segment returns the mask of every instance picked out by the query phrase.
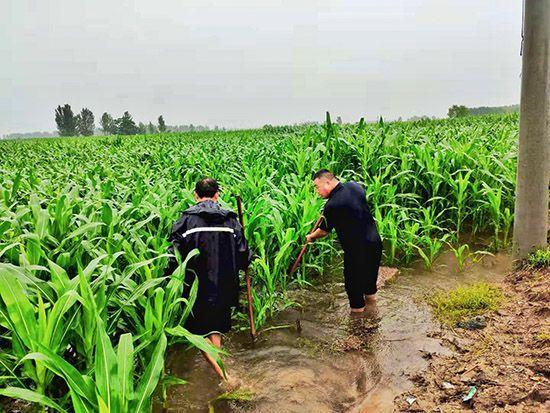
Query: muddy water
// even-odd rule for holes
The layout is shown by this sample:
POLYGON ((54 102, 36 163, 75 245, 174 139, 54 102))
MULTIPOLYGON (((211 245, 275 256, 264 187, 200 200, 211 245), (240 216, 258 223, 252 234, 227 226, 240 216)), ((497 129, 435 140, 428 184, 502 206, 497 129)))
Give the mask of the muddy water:
MULTIPOLYGON (((504 255, 485 257, 481 263, 471 264, 461 273, 457 273, 455 260, 451 253, 443 253, 430 273, 419 265, 403 270, 379 291, 377 304, 371 305, 362 317, 350 317, 346 296, 343 289, 341 265, 336 265, 331 274, 317 281, 316 286, 305 291, 292 292, 294 299, 303 307, 284 311, 270 326, 290 325, 290 327, 262 332, 259 339, 253 346, 245 333, 234 333, 225 339, 225 347, 231 354, 226 363, 229 372, 243 380, 246 389, 255 394, 252 401, 218 401, 211 404, 216 412, 281 412, 393 412, 393 398, 412 386, 411 376, 426 367, 430 354, 450 352, 436 337, 440 329, 425 303, 426 295, 436 290, 479 281, 498 282, 511 267, 511 259, 504 255)), ((187 385, 172 386, 168 392, 167 412, 208 412, 208 401, 222 393, 212 372, 199 354, 181 347, 173 347, 169 353, 167 363, 168 372, 190 381, 187 385)), ((154 412, 161 412, 162 408, 157 405, 154 412)))

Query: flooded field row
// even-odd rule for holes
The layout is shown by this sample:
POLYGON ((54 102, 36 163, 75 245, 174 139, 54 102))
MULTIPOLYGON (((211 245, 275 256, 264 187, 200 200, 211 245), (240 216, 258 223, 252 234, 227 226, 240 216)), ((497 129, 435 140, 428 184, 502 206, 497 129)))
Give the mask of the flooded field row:
MULTIPOLYGON (((213 374, 197 351, 175 346, 168 353, 167 372, 186 379, 190 383, 169 387, 166 411, 171 413, 182 412, 234 412, 279 412, 283 413, 304 412, 392 412, 394 398, 412 387, 411 377, 426 367, 430 354, 450 352, 441 339, 442 332, 425 302, 425 297, 436 290, 482 281, 493 282, 501 280, 511 266, 511 259, 503 254, 485 257, 481 262, 467 266, 461 274, 456 271, 456 263, 451 253, 443 253, 430 273, 418 265, 408 269, 403 269, 379 291, 377 303, 372 305, 359 317, 351 317, 342 282, 341 266, 336 263, 331 271, 321 279, 316 280, 314 288, 289 292, 299 306, 283 312, 271 323, 271 327, 286 326, 265 331, 253 345, 245 333, 230 334, 224 341, 230 356, 225 359, 228 371, 243 381, 241 395, 245 400, 214 400, 222 393, 213 374)), ((157 404, 154 412, 163 412, 162 406, 157 404)))

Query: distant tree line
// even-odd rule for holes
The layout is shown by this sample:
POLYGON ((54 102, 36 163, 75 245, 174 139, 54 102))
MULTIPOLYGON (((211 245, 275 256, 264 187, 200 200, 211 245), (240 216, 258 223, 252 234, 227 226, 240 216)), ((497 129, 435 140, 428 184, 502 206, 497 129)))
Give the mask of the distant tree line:
MULTIPOLYGON (((434 116, 422 115, 416 115, 411 117, 410 117, 406 120, 409 121, 425 121, 434 120, 438 119, 434 116)), ((401 116, 398 120, 398 121, 402 121, 402 120, 401 116)))
POLYGON ((275 125, 267 124, 262 127, 263 131, 270 133, 291 133, 297 131, 300 127, 297 125, 275 125))
MULTIPOLYGON (((118 118, 114 118, 109 113, 104 112, 99 121, 101 127, 100 131, 105 134, 135 135, 138 134, 150 134, 166 132, 167 128, 166 124, 162 115, 158 116, 157 125, 153 125, 150 121, 146 126, 143 122, 136 123, 129 112, 125 111, 123 115, 118 118)), ((70 105, 66 104, 63 106, 59 105, 55 111, 55 119, 59 136, 90 136, 94 134, 95 126, 95 119, 92 111, 87 108, 83 108, 79 114, 74 114, 70 105)))
POLYGON ((477 116, 491 114, 497 114, 514 113, 519 111, 519 105, 514 105, 491 107, 484 107, 469 108, 463 105, 454 105, 449 108, 447 116, 451 118, 470 116, 477 116))
POLYGON ((34 131, 36 132, 20 133, 16 133, 4 134, 3 137, 5 139, 20 139, 33 138, 52 137, 56 137, 59 135, 55 132, 39 131, 34 131))
POLYGON ((218 131, 225 131, 226 129, 222 127, 215 126, 214 128, 210 128, 209 126, 197 125, 190 124, 188 125, 175 125, 167 126, 167 130, 171 132, 192 132, 211 131, 209 130, 218 131))
POLYGON ((481 115, 492 114, 496 114, 515 113, 519 112, 519 104, 515 105, 502 106, 492 107, 487 107, 485 106, 472 108, 468 108, 469 113, 474 116, 481 115))
MULTIPOLYGON (((275 125, 267 124, 262 127, 263 131, 271 133, 292 133, 301 129, 305 127, 310 126, 317 125, 319 122, 310 121, 304 122, 296 123, 289 125, 275 125)), ((341 118, 342 117, 338 116, 336 122, 341 125, 343 123, 341 118)))
POLYGON ((463 105, 453 105, 448 109, 448 113, 447 114, 448 118, 455 118, 469 116, 470 114, 467 107, 463 105))
MULTIPOLYGON (((156 125, 149 121, 147 125, 139 121, 137 125, 129 112, 125 111, 121 117, 115 118, 105 111, 99 120, 100 130, 95 129, 95 119, 91 110, 84 108, 78 114, 74 114, 70 105, 66 104, 55 109, 55 118, 58 134, 49 132, 13 133, 4 135, 4 139, 18 139, 36 137, 74 136, 89 136, 95 133, 128 135, 145 134, 151 134, 167 132, 225 131, 225 128, 216 126, 212 128, 200 125, 167 125, 162 115, 158 117, 156 125)), ((514 113, 519 111, 519 105, 514 105, 491 107, 482 106, 482 107, 469 108, 464 105, 453 105, 448 110, 447 116, 451 118, 492 114, 514 113)), ((305 122, 297 124, 276 126, 268 124, 263 126, 263 130, 269 132, 292 132, 299 128, 317 122, 305 122)), ((422 121, 436 118, 427 116, 412 116, 408 121, 422 121)), ((339 116, 335 122, 341 124, 342 120, 339 116)), ((401 116, 398 120, 402 120, 401 116)))

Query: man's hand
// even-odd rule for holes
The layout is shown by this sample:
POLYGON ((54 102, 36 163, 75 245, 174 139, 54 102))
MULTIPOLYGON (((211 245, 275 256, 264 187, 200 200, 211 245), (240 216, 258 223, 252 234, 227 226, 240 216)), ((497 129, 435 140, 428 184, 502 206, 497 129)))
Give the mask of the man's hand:
POLYGON ((307 235, 306 234, 306 239, 307 243, 311 243, 320 238, 322 238, 328 235, 328 232, 325 231, 319 228, 316 229, 316 230, 311 233, 307 235))

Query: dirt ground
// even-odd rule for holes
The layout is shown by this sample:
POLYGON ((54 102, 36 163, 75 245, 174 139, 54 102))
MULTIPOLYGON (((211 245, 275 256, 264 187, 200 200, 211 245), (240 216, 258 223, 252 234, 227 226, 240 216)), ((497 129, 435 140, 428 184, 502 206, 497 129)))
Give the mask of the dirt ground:
POLYGON ((451 356, 424 355, 432 361, 427 370, 412 377, 416 387, 411 391, 395 398, 396 412, 539 412, 550 412, 550 268, 538 271, 522 270, 509 274, 501 285, 506 297, 506 303, 495 313, 486 316, 487 328, 471 331, 458 328, 444 331, 440 338, 454 350, 451 356), (475 393, 470 401, 463 401, 464 397, 475 388, 475 393))

